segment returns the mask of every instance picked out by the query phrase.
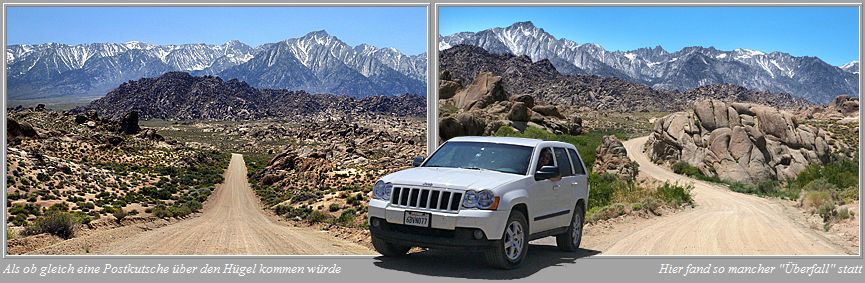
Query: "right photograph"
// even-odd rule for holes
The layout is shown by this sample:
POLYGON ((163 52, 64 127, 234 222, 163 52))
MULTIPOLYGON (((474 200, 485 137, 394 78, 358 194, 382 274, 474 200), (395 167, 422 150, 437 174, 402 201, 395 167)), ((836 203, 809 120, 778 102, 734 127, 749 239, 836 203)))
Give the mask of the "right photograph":
MULTIPOLYGON (((456 176, 467 188, 468 206, 496 211, 472 222, 484 227, 466 227, 466 237, 497 239, 486 256, 492 267, 513 268, 533 256, 527 250, 546 245, 587 255, 859 255, 861 226, 859 176, 860 18, 858 6, 816 7, 490 7, 438 6, 438 150, 414 165, 418 167, 449 167, 426 169, 425 177, 435 181, 456 176)), ((423 212, 404 219, 437 222, 423 212)), ((383 249, 399 254, 400 242, 395 240, 383 249)))

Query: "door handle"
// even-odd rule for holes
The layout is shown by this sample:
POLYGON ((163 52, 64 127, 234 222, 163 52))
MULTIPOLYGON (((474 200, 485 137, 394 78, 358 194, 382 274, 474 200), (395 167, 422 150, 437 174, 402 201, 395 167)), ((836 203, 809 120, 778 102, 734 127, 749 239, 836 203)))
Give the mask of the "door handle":
POLYGON ((561 188, 561 185, 557 184, 554 184, 553 189, 553 190, 557 190, 561 188))
POLYGON ((579 184, 579 182, 575 182, 571 183, 571 184, 575 186, 579 184))

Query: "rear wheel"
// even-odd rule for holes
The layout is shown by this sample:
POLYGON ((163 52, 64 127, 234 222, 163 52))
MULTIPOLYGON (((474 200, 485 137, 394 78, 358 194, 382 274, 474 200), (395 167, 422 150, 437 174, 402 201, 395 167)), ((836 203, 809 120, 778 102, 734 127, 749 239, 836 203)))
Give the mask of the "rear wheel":
POLYGON ((520 211, 512 211, 506 223, 505 230, 501 239, 495 241, 494 248, 486 252, 486 257, 489 264, 494 267, 502 269, 513 269, 521 265, 526 256, 528 246, 527 223, 525 216, 520 211))
POLYGON ((585 214, 582 205, 578 204, 575 208, 568 229, 563 233, 556 236, 557 246, 562 251, 574 252, 579 248, 582 236, 584 214, 585 214))
POLYGON ((404 246, 390 243, 382 239, 372 235, 371 241, 376 251, 380 253, 384 256, 391 257, 404 256, 410 250, 411 246, 404 246))

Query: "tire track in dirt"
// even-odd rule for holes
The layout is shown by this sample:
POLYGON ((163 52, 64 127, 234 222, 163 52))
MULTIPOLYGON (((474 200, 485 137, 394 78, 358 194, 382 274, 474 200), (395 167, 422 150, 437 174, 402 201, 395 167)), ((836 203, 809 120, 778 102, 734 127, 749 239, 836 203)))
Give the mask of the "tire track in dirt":
POLYGON ((629 157, 638 163, 641 172, 662 181, 695 184, 692 193, 696 207, 652 219, 623 224, 613 232, 593 236, 606 238, 589 240, 587 248, 596 249, 605 255, 836 255, 857 254, 853 249, 838 244, 798 222, 792 220, 796 212, 790 211, 778 201, 734 192, 720 185, 699 181, 674 173, 670 170, 653 164, 643 152, 643 146, 649 137, 644 137, 624 141, 629 157))
POLYGON ((229 167, 226 171, 224 183, 218 186, 205 204, 203 212, 200 216, 146 232, 118 241, 98 250, 99 254, 150 255, 345 255, 352 254, 373 255, 378 254, 367 247, 332 237, 320 231, 286 226, 274 222, 265 215, 247 181, 247 171, 242 155, 233 153, 229 167))

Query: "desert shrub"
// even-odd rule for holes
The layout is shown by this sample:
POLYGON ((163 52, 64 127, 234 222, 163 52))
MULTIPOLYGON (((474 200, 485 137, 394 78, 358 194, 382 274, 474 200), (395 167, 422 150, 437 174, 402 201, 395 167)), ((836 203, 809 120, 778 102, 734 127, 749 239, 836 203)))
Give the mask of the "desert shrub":
POLYGON ((729 189, 732 191, 740 193, 749 194, 753 194, 758 191, 757 190, 757 185, 741 182, 735 181, 729 183, 729 189))
POLYGON ((688 184, 684 186, 680 186, 678 183, 672 184, 666 181, 662 186, 658 187, 656 191, 656 197, 661 200, 670 205, 676 207, 683 204, 692 204, 693 200, 690 193, 693 189, 693 184, 688 184))
POLYGON ((593 223, 602 220, 611 219, 617 217, 626 213, 625 209, 625 205, 621 203, 615 203, 610 205, 602 207, 597 207, 590 209, 587 214, 586 218, 588 222, 593 223))
POLYGON ((840 190, 844 190, 853 187, 858 187, 858 162, 842 157, 834 157, 832 162, 825 165, 817 164, 813 164, 806 167, 806 169, 799 173, 796 178, 788 182, 788 186, 795 189, 803 189, 812 182, 819 179, 825 179, 825 182, 830 183, 840 190))
POLYGON ((196 212, 202 209, 203 207, 202 203, 196 200, 191 200, 184 203, 183 206, 191 210, 189 211, 196 212))
POLYGON ((71 214, 63 212, 54 211, 44 217, 38 218, 33 224, 26 227, 24 231, 24 235, 35 235, 43 233, 48 233, 66 239, 72 238, 79 224, 71 214))
POLYGON ((822 217, 824 222, 827 222, 833 219, 837 214, 836 207, 834 203, 830 201, 831 202, 826 202, 820 205, 818 209, 817 208, 817 213, 822 217))
POLYGON ((119 209, 113 213, 113 215, 116 219, 117 223, 121 223, 122 219, 124 219, 128 214, 123 209, 119 209))
POLYGON ((847 219, 851 217, 850 210, 849 212, 848 208, 844 207, 839 210, 837 215, 839 219, 847 219))
POLYGON ((306 218, 306 219, 309 223, 313 223, 326 222, 332 217, 331 215, 321 211, 315 210, 313 210, 306 218))
POLYGON ((636 203, 634 204, 639 204, 639 207, 647 210, 654 213, 662 204, 656 199, 651 197, 647 197, 642 199, 636 203))
POLYGON ((286 216, 287 218, 291 218, 300 217, 301 219, 308 218, 306 217, 314 211, 311 207, 304 205, 301 206, 296 208, 292 206, 288 205, 290 206, 286 206, 288 210, 287 209, 286 216))
POLYGON ((337 223, 347 226, 351 226, 354 222, 354 218, 356 215, 356 210, 353 208, 349 208, 351 209, 344 210, 337 219, 337 223))
POLYGON ((192 213, 192 211, 189 207, 183 206, 172 206, 168 208, 168 211, 172 213, 174 217, 182 217, 192 213))
POLYGON ((808 191, 801 197, 800 202, 800 206, 807 208, 811 207, 818 208, 824 204, 824 203, 831 202, 831 197, 828 192, 820 191, 808 191))
POLYGON ((274 212, 278 215, 282 215, 288 213, 293 207, 286 205, 278 205, 274 208, 274 212))
POLYGON ((684 161, 680 161, 674 164, 670 167, 675 173, 685 175, 699 180, 711 182, 721 183, 722 181, 716 174, 710 177, 705 175, 696 167, 692 166, 688 163, 684 161))
POLYGON ((591 188, 591 197, 589 198, 588 205, 589 208, 602 207, 606 206, 610 204, 616 191, 619 186, 617 186, 618 179, 617 175, 606 173, 599 175, 593 173, 589 175, 589 181, 591 188))
POLYGON ((330 212, 334 212, 340 209, 340 205, 336 203, 333 203, 329 205, 328 209, 330 212))

